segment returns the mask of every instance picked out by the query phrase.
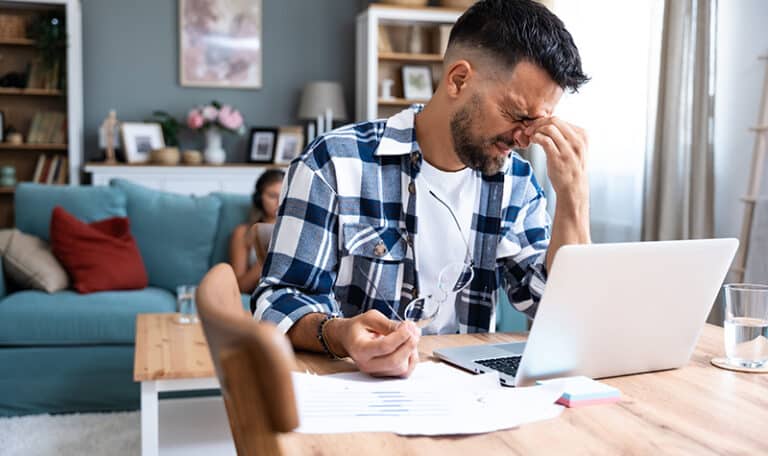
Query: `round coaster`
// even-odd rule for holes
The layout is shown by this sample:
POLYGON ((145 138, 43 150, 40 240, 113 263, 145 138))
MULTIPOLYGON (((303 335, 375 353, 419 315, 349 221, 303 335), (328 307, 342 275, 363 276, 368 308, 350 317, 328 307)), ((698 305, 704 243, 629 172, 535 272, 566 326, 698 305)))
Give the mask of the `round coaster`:
POLYGON ((711 364, 715 366, 723 369, 741 372, 752 373, 768 373, 768 364, 762 367, 756 368, 752 368, 736 365, 730 364, 726 358, 711 358, 711 364))

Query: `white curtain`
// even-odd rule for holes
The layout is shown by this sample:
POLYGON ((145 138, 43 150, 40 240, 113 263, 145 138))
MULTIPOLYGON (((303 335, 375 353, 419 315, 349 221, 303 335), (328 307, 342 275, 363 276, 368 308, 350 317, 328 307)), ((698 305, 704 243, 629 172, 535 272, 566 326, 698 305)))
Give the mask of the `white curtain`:
POLYGON ((643 240, 659 240, 705 238, 712 237, 714 232, 714 154, 713 150, 714 82, 715 65, 714 52, 716 0, 676 0, 668 2, 664 17, 663 49, 661 62, 660 87, 655 139, 655 146, 648 155, 643 240))
MULTIPOLYGON (((590 153, 588 167, 591 191, 591 219, 592 237, 595 242, 615 242, 640 240, 642 226, 644 165, 646 153, 652 145, 658 83, 660 44, 663 16, 663 0, 624 1, 606 0, 552 0, 550 7, 562 20, 573 36, 580 53, 584 70, 592 79, 577 94, 565 95, 557 109, 556 115, 587 130, 590 140, 590 153)), ((550 201, 554 199, 545 177, 545 158, 541 150, 532 150, 529 156, 546 189, 550 201)))

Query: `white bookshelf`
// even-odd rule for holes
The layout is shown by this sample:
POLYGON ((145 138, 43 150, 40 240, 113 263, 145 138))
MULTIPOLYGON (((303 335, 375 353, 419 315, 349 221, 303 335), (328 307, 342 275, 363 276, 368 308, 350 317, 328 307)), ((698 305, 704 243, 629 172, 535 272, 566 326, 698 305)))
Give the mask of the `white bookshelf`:
MULTIPOLYGON (((55 97, 66 97, 67 141, 65 149, 69 167, 68 172, 70 185, 80 185, 80 173, 83 161, 83 76, 82 53, 82 23, 81 0, 5 0, 0 3, 0 10, 9 11, 30 9, 41 10, 54 6, 64 8, 66 19, 67 45, 66 50, 66 92, 32 89, 3 89, 0 93, 0 102, 8 114, 18 102, 10 103, 9 98, 28 97, 38 98, 55 97)), ((49 147, 32 145, 12 146, 5 144, 5 149, 55 150, 56 146, 49 147)), ((17 39, 0 43, 4 46, 34 46, 34 41, 26 39, 17 39)), ((25 175, 16 173, 19 180, 24 180, 25 175)), ((24 103, 26 105, 34 102, 27 98, 24 103)), ((26 140, 27 131, 23 131, 26 140)))
POLYGON ((435 32, 440 25, 451 26, 463 12, 459 10, 435 7, 429 8, 408 8, 374 4, 358 15, 356 23, 356 122, 386 117, 413 103, 423 102, 427 100, 407 100, 403 97, 400 70, 403 65, 428 65, 433 73, 433 82, 438 79, 442 64, 442 53, 436 48, 435 37, 425 40, 425 48, 432 48, 422 52, 411 52, 408 48, 408 31, 411 26, 423 26, 427 34, 435 32), (393 31, 390 36, 394 49, 380 52, 379 33, 380 26, 386 27, 393 31), (396 82, 393 91, 394 98, 389 100, 380 99, 380 84, 383 79, 391 79, 396 82))

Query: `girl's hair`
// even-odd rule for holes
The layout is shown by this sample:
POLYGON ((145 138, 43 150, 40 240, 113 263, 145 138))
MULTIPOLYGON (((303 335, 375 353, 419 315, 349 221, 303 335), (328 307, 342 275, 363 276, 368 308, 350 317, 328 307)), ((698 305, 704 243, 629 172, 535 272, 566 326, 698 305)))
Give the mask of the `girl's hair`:
POLYGON ((285 174, 284 171, 277 169, 268 169, 260 176, 256 182, 252 196, 252 207, 250 217, 250 223, 257 223, 263 221, 264 215, 264 209, 262 204, 261 195, 265 188, 275 183, 282 182, 285 174))

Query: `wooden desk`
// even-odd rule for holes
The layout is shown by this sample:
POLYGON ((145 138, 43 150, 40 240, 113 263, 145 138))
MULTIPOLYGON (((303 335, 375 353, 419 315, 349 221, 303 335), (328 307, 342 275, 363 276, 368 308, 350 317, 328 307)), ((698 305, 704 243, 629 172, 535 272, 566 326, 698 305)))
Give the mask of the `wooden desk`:
MULTIPOLYGON (((467 437, 403 437, 391 434, 371 433, 325 435, 287 434, 280 437, 286 454, 459 454, 463 456, 482 454, 728 454, 768 454, 768 374, 746 374, 722 370, 710 365, 710 359, 723 353, 722 328, 707 324, 689 364, 681 369, 607 379, 602 381, 620 389, 623 395, 621 403, 564 410, 561 416, 552 420, 523 425, 517 429, 467 437)), ((434 348, 485 342, 505 342, 525 339, 524 335, 498 334, 435 336, 423 337, 420 346, 422 360, 429 360, 434 348)), ((354 365, 345 361, 331 361, 319 355, 301 353, 297 355, 300 369, 308 369, 319 374, 355 370, 354 365)))
MULTIPOLYGON (((292 433, 280 436, 287 455, 300 454, 458 454, 465 456, 480 454, 714 454, 736 453, 754 455, 768 453, 768 374, 746 374, 722 370, 710 365, 710 359, 723 353, 722 328, 707 324, 689 364, 681 369, 602 380, 620 389, 623 395, 621 403, 565 410, 557 419, 524 425, 517 429, 467 437, 403 437, 392 434, 370 433, 315 435, 292 433)), ((137 320, 135 380, 142 382, 142 442, 144 454, 157 454, 157 392, 162 391, 214 388, 218 386, 200 325, 183 326, 172 323, 173 314, 141 314, 137 320)), ((420 344, 421 360, 429 360, 435 348, 489 342, 503 342, 525 340, 525 334, 479 334, 448 336, 424 336, 420 344)), ((322 354, 297 353, 298 369, 323 374, 357 370, 351 362, 330 360, 322 354)))

